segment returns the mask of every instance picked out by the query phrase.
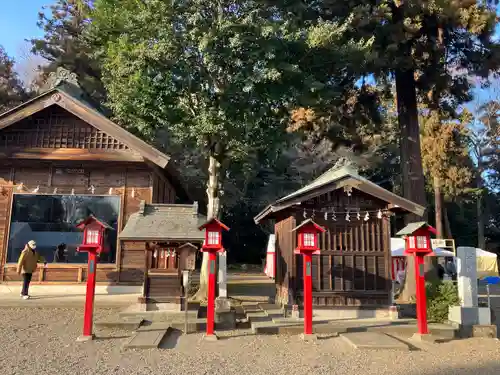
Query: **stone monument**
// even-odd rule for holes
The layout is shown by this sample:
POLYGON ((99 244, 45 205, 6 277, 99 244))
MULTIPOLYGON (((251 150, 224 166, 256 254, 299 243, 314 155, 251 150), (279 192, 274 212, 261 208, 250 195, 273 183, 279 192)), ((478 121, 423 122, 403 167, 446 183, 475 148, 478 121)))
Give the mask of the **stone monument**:
POLYGON ((227 296, 227 252, 225 251, 218 254, 219 267, 218 270, 218 296, 215 301, 215 317, 216 329, 234 329, 236 326, 236 317, 234 309, 231 308, 231 303, 227 296))
POLYGON ((491 319, 490 308, 478 307, 478 289, 477 270, 476 249, 472 247, 458 247, 456 260, 457 262, 457 270, 458 292, 461 302, 461 306, 453 306, 449 308, 449 320, 454 323, 457 323, 463 326, 484 325, 491 325, 491 319))

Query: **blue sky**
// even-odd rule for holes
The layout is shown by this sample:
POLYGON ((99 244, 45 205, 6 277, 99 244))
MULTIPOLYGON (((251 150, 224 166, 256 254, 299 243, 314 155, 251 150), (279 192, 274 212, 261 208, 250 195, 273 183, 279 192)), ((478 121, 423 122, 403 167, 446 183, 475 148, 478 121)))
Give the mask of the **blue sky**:
POLYGON ((26 44, 23 40, 43 35, 42 31, 37 27, 38 13, 44 5, 51 4, 52 0, 0 0, 1 5, 0 16, 0 43, 6 50, 9 56, 16 58, 19 57, 20 51, 26 44))

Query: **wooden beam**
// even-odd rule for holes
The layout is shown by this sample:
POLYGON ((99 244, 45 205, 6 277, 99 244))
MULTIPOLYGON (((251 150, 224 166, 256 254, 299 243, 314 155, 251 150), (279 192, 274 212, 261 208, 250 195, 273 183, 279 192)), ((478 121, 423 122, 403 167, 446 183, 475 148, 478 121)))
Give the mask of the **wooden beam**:
POLYGON ((55 103, 54 98, 50 97, 44 99, 36 100, 19 109, 13 108, 15 109, 5 114, 0 120, 0 130, 8 126, 32 115, 54 104, 55 103))
POLYGON ((2 148, 0 151, 0 159, 22 159, 45 160, 56 160, 73 161, 77 160, 82 161, 113 161, 136 162, 144 162, 144 158, 136 153, 129 151, 109 151, 89 149, 71 148, 61 148, 57 149, 49 148, 30 148, 24 149, 14 148, 8 149, 2 148))
POLYGON ((120 141, 124 143, 129 147, 141 153, 146 158, 150 160, 162 168, 165 168, 171 158, 140 139, 129 132, 103 115, 86 106, 65 93, 61 93, 62 98, 56 103, 66 110, 100 130, 116 138, 120 141))

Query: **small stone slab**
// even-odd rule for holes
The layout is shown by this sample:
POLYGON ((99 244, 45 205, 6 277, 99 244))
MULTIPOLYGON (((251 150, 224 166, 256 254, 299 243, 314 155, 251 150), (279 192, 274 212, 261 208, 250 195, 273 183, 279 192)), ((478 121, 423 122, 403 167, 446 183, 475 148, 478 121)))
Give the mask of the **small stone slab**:
POLYGON ((126 330, 136 330, 143 323, 143 319, 139 317, 128 317, 118 318, 114 317, 112 318, 95 322, 96 327, 107 328, 118 328, 126 330))
POLYGON ((218 336, 215 334, 211 334, 213 335, 205 335, 203 336, 203 340, 206 341, 211 342, 218 341, 218 336))
POLYGON ((170 330, 166 329, 167 330, 158 330, 137 332, 124 347, 127 349, 146 349, 157 348, 164 337, 170 330))
POLYGON ((407 351, 410 349, 408 345, 394 338, 382 333, 374 332, 351 332, 349 333, 344 333, 340 335, 343 339, 356 349, 373 350, 400 350, 407 351))
POLYGON ((302 333, 300 336, 301 339, 306 342, 313 342, 317 341, 317 335, 315 334, 306 334, 302 333))
POLYGON ((167 322, 152 322, 151 324, 142 326, 137 329, 137 332, 141 332, 158 331, 162 331, 167 330, 171 327, 171 323, 167 322))

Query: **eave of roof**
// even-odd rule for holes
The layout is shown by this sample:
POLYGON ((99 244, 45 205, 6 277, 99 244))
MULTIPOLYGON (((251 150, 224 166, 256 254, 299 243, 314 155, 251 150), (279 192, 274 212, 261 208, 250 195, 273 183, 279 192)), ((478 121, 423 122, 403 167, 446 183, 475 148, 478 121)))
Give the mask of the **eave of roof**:
POLYGON ((253 218, 257 224, 271 214, 282 210, 306 200, 325 193, 326 192, 336 190, 344 186, 350 186, 371 196, 392 204, 394 208, 399 208, 417 215, 422 216, 426 208, 399 196, 381 187, 361 176, 356 171, 349 167, 343 167, 336 169, 331 169, 326 172, 310 183, 298 190, 284 197, 279 199, 274 203, 268 206, 253 218))

